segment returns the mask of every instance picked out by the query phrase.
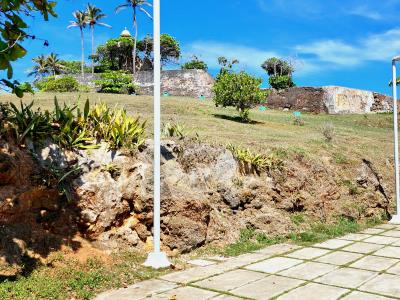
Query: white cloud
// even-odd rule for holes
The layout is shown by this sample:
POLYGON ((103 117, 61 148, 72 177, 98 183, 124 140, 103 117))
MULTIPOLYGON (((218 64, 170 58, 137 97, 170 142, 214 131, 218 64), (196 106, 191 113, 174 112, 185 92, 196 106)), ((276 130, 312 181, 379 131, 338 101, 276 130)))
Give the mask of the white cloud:
POLYGON ((360 16, 366 18, 374 20, 380 20, 383 18, 382 14, 373 9, 372 8, 365 5, 361 5, 363 6, 359 6, 349 11, 349 14, 352 15, 360 16))
POLYGON ((246 46, 236 44, 215 42, 216 41, 197 41, 190 44, 186 47, 184 47, 185 56, 196 55, 207 63, 210 68, 219 68, 218 61, 217 62, 218 57, 223 56, 229 59, 238 59, 240 63, 240 68, 249 69, 253 71, 259 71, 261 64, 270 57, 279 56, 279 54, 273 51, 268 51, 246 46))
POLYGON ((393 29, 380 34, 372 34, 351 44, 338 40, 324 40, 313 42, 309 44, 301 45, 294 47, 300 55, 312 55, 314 59, 330 64, 334 67, 349 67, 356 66, 369 61, 390 61, 392 57, 396 55, 400 49, 400 29, 393 29))

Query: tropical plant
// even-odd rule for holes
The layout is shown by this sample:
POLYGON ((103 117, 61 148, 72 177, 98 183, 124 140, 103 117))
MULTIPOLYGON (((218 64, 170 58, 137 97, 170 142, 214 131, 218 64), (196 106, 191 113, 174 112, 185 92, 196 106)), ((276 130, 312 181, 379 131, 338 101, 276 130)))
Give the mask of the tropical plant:
POLYGON ((133 62, 132 58, 132 54, 134 42, 131 37, 118 37, 120 38, 112 39, 108 40, 104 45, 100 45, 97 49, 95 60, 105 69, 108 70, 122 70, 127 72, 131 72, 133 62))
POLYGON ((36 82, 36 80, 38 80, 42 79, 44 76, 48 75, 49 71, 47 64, 47 57, 44 55, 42 54, 38 56, 32 59, 32 60, 35 64, 32 69, 32 71, 27 75, 30 76, 34 76, 36 82))
POLYGON ((57 92, 61 93, 66 92, 75 92, 80 90, 80 86, 79 83, 76 78, 72 77, 73 76, 68 76, 57 78, 53 76, 48 77, 44 78, 41 80, 36 82, 35 85, 36 88, 43 92, 57 92))
MULTIPOLYGON (((56 1, 43 0, 42 1, 32 0, 14 0, 12 1, 1 1, 0 6, 0 70, 7 70, 7 78, 0 79, 0 89, 4 90, 8 90, 14 93, 19 97, 23 97, 23 92, 19 87, 19 82, 15 80, 11 81, 13 74, 12 62, 14 62, 26 55, 27 51, 22 45, 23 42, 28 39, 35 40, 42 40, 34 35, 27 32, 28 25, 23 19, 24 17, 36 15, 37 12, 42 15, 45 21, 48 21, 50 15, 55 17, 56 15, 54 8, 56 4, 56 1)), ((43 41, 44 46, 48 46, 48 40, 43 41)))
POLYGON ((192 60, 189 61, 183 64, 181 67, 183 70, 194 69, 202 70, 207 71, 208 69, 208 67, 206 63, 198 58, 197 56, 193 56, 192 60))
POLYGON ((142 12, 146 15, 151 19, 152 19, 152 17, 148 11, 143 7, 145 6, 152 7, 152 4, 145 0, 126 0, 126 3, 121 5, 117 6, 116 11, 117 13, 124 9, 131 7, 133 11, 133 28, 135 32, 133 50, 132 49, 133 73, 135 76, 136 72, 136 53, 137 47, 138 31, 137 12, 138 10, 142 12))
POLYGON ((185 137, 186 133, 186 127, 184 124, 178 123, 174 123, 168 122, 165 124, 163 124, 162 135, 166 137, 179 137, 177 138, 182 139, 185 137))
POLYGON ((105 17, 106 17, 106 15, 102 13, 102 10, 91 4, 87 4, 86 12, 87 18, 87 22, 89 26, 91 33, 92 54, 91 57, 92 64, 91 66, 92 70, 92 74, 94 74, 94 58, 95 54, 94 43, 94 27, 97 25, 109 28, 111 28, 111 26, 107 24, 100 22, 99 21, 105 17))
POLYGON ((261 103, 266 99, 266 93, 259 88, 263 80, 252 76, 243 71, 239 73, 227 72, 223 72, 218 75, 213 87, 213 91, 215 95, 213 99, 216 105, 226 107, 230 106, 235 107, 239 112, 241 121, 245 122, 249 122, 249 111, 252 107, 261 103))
POLYGON ((269 172, 273 170, 280 170, 283 168, 284 164, 283 160, 279 156, 272 152, 269 155, 260 153, 255 153, 248 149, 242 148, 228 143, 227 148, 231 153, 234 157, 239 163, 241 172, 245 174, 250 174, 255 173, 259 174, 262 172, 269 172))
POLYGON ((66 28, 71 28, 75 27, 79 28, 80 32, 81 42, 81 74, 83 78, 84 76, 84 66, 85 62, 84 49, 84 29, 86 28, 87 22, 87 17, 86 12, 85 12, 78 10, 74 12, 73 11, 73 15, 75 19, 76 20, 70 21, 70 25, 66 28))
POLYGON ((231 72, 233 67, 235 64, 239 64, 239 60, 235 59, 231 59, 231 60, 226 58, 222 56, 218 58, 218 63, 221 67, 219 75, 220 74, 228 72, 231 72))
POLYGON ((94 81, 96 85, 100 86, 99 92, 102 93, 127 94, 132 94, 136 92, 138 88, 133 82, 132 74, 127 74, 121 71, 108 71, 108 72, 101 74, 101 79, 94 81))
POLYGON ((295 85, 293 81, 291 76, 287 75, 275 75, 269 77, 269 83, 271 87, 275 89, 280 90, 288 88, 294 87, 295 85))
POLYGON ((47 69, 48 69, 50 74, 54 76, 62 73, 64 66, 63 66, 61 61, 58 56, 58 54, 52 53, 46 57, 46 63, 47 69))

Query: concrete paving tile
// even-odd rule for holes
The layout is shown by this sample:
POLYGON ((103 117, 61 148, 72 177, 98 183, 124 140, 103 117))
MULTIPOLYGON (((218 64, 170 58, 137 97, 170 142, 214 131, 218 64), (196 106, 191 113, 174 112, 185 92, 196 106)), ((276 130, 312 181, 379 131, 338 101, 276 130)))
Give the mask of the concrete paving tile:
POLYGON ((371 279, 379 273, 369 271, 356 269, 346 268, 342 268, 333 271, 315 280, 317 282, 325 284, 338 286, 343 287, 352 288, 356 288, 365 282, 371 279))
POLYGON ((386 272, 388 273, 397 274, 395 275, 400 275, 400 260, 399 263, 398 263, 392 267, 387 270, 386 272))
POLYGON ((375 244, 362 242, 355 242, 355 243, 344 248, 341 250, 346 251, 359 253, 366 254, 371 253, 380 249, 384 247, 384 245, 375 244))
POLYGON ((398 230, 390 230, 388 231, 387 231, 381 234, 383 236, 387 236, 391 237, 400 238, 400 231, 398 230))
POLYGON ((325 242, 313 245, 313 247, 316 247, 328 249, 332 249, 332 250, 341 248, 353 243, 352 241, 348 241, 339 239, 332 239, 325 241, 325 242))
POLYGON ((206 290, 188 286, 186 287, 182 287, 160 294, 156 295, 150 298, 150 299, 157 300, 168 300, 172 299, 181 300, 188 300, 186 299, 195 300, 203 300, 210 299, 216 296, 218 296, 218 293, 211 291, 206 290))
POLYGON ((291 258, 281 257, 275 257, 247 266, 246 269, 249 270, 258 271, 268 273, 275 273, 289 268, 304 262, 301 260, 291 258))
POLYGON ((289 244, 277 244, 275 245, 269 246, 265 248, 256 251, 253 253, 257 253, 271 256, 280 255, 301 248, 300 246, 289 244))
POLYGON ((400 247, 400 238, 399 240, 391 245, 392 246, 400 247))
POLYGON ((388 230, 396 228, 396 225, 388 224, 380 224, 382 225, 378 225, 373 228, 379 229, 383 229, 388 230))
POLYGON ((240 297, 244 297, 263 300, 278 296, 278 295, 283 293, 304 283, 305 281, 272 275, 260 280, 241 287, 230 292, 231 293, 240 297))
POLYGON ((231 258, 228 260, 224 262, 218 264, 218 266, 226 271, 236 269, 240 267, 243 267, 252 263, 254 263, 268 258, 271 256, 257 253, 251 253, 249 254, 241 255, 237 257, 231 258))
POLYGON ((366 293, 357 291, 355 291, 340 300, 389 300, 393 298, 389 298, 373 294, 366 293))
POLYGON ((123 300, 135 300, 144 299, 156 294, 166 291, 171 290, 177 287, 177 285, 173 283, 160 280, 156 279, 145 281, 129 286, 129 287, 116 290, 112 290, 99 294, 94 300, 116 300, 114 299, 123 300))
POLYGON ((324 275, 336 269, 338 267, 333 265, 313 262, 307 262, 302 264, 301 264, 280 272, 277 274, 281 275, 305 280, 311 280, 323 275, 324 275))
POLYGON ((211 299, 216 300, 239 300, 244 298, 234 297, 236 296, 225 295, 221 295, 219 296, 218 296, 214 298, 211 299))
POLYGON ((295 251, 285 255, 288 257, 302 259, 313 259, 321 256, 326 254, 330 252, 332 250, 321 249, 317 248, 307 247, 308 248, 303 248, 295 251))
POLYGON ((389 258, 382 257, 369 255, 364 257, 350 265, 349 267, 357 268, 374 271, 383 271, 395 265, 398 261, 397 259, 389 258))
POLYGON ((373 255, 381 256, 386 257, 396 258, 400 259, 400 248, 398 247, 387 246, 373 253, 373 255))
POLYGON ((214 265, 206 267, 196 267, 188 269, 181 271, 170 273, 161 277, 161 279, 173 282, 179 283, 186 284, 193 281, 197 281, 203 279, 219 274, 224 273, 225 269, 220 267, 219 263, 218 265, 214 265))
POLYGON ((350 290, 342 288, 313 283, 311 283, 304 286, 295 289, 277 298, 279 300, 298 300, 302 299, 311 300, 336 300, 341 296, 349 292, 350 290))
POLYGON ((369 228, 365 230, 360 232, 360 233, 365 234, 379 234, 385 231, 386 231, 386 229, 370 228, 369 228))
POLYGON ((207 257, 207 259, 220 262, 228 261, 230 258, 228 257, 216 255, 217 256, 213 256, 207 257))
POLYGON ((190 260, 186 263, 196 266, 200 266, 203 267, 216 264, 216 263, 217 262, 208 260, 200 259, 196 259, 194 260, 190 260))
POLYGON ((208 278, 198 282, 193 283, 193 285, 208 289, 216 290, 224 292, 228 292, 230 290, 235 289, 252 282, 266 277, 268 275, 262 273, 244 270, 235 270, 220 275, 208 278))
POLYGON ((359 241, 363 240, 372 236, 373 235, 366 234, 352 233, 339 238, 340 239, 342 239, 352 241, 359 241))
POLYGON ((384 236, 375 236, 368 238, 362 241, 368 243, 373 243, 383 245, 388 245, 393 243, 399 240, 397 239, 399 238, 384 236))
POLYGON ((400 275, 382 274, 367 282, 358 289, 360 290, 369 292, 373 292, 388 296, 399 297, 400 293, 400 275))
POLYGON ((347 252, 341 251, 337 251, 332 253, 331 253, 316 259, 317 262, 328 263, 340 266, 345 265, 358 259, 362 257, 363 256, 362 254, 347 252))

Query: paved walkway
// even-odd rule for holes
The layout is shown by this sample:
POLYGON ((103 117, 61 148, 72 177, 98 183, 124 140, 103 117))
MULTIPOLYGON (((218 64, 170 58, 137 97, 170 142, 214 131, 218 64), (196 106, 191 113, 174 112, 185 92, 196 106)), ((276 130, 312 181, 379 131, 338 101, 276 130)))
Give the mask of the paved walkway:
POLYGON ((386 224, 355 234, 350 234, 341 238, 329 240, 311 247, 302 247, 286 244, 274 245, 258 251, 225 260, 218 257, 206 260, 196 260, 191 263, 204 266, 198 266, 182 271, 172 273, 165 275, 160 278, 139 283, 124 289, 108 291, 98 296, 95 300, 126 300, 147 299, 192 300, 214 299, 219 300, 251 299, 308 300, 340 299, 349 300, 369 300, 400 299, 400 227, 386 224))

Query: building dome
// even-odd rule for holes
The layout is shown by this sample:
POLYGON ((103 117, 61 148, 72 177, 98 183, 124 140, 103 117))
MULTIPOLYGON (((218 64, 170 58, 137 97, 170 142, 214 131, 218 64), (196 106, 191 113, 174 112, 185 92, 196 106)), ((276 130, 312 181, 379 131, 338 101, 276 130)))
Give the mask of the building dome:
POLYGON ((121 33, 120 36, 123 37, 130 37, 128 38, 132 37, 130 32, 128 31, 126 27, 125 28, 121 33))

